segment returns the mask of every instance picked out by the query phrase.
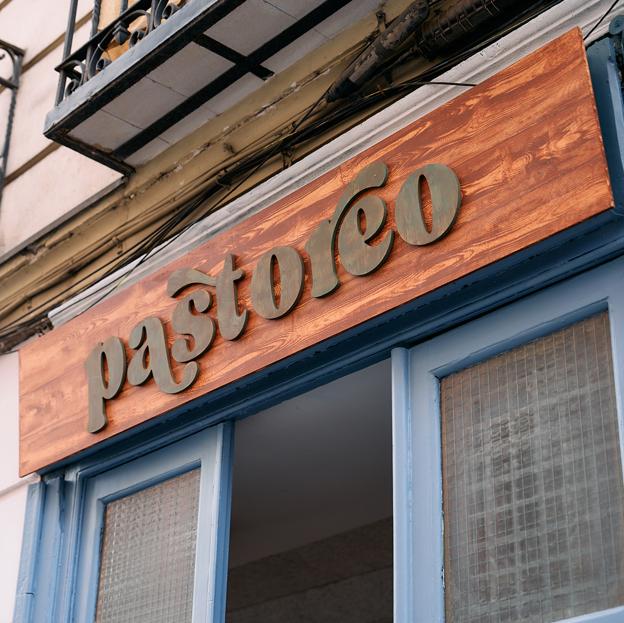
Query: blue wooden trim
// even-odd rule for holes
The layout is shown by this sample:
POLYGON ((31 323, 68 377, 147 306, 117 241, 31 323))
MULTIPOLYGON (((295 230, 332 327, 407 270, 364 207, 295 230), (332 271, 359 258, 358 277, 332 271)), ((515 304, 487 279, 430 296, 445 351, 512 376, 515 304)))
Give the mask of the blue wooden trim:
POLYGON ((66 588, 58 597, 57 612, 59 621, 69 621, 74 601, 78 557, 83 528, 84 497, 86 480, 79 477, 79 469, 70 469, 65 474, 65 489, 67 493, 67 508, 65 521, 66 543, 63 553, 63 562, 59 571, 62 578, 60 584, 66 588))
POLYGON ((608 300, 609 317, 613 357, 613 363, 615 387, 616 403, 620 441, 620 455, 622 459, 622 476, 624 479, 624 291, 616 286, 608 300))
POLYGON ((25 519, 20 557, 14 613, 13 623, 31 623, 35 592, 35 572, 41 535, 45 492, 45 485, 40 481, 39 483, 29 485, 27 495, 25 514, 25 519))
POLYGON ((471 322, 469 332, 462 326, 423 344, 423 353, 427 346, 431 354, 428 358, 437 376, 443 376, 477 361, 487 358, 523 342, 551 332, 582 317, 606 308, 618 295, 618 286, 624 276, 624 257, 594 269, 537 293, 531 295, 515 303, 471 322))
MULTIPOLYGON (((415 523, 415 542, 427 541, 427 528, 434 535, 433 521, 428 515, 435 515, 440 504, 434 460, 439 461, 440 426, 439 419, 439 379, 451 373, 486 359, 525 342, 550 333, 601 310, 609 309, 612 337, 612 342, 621 449, 623 436, 624 339, 624 292, 621 287, 624 270, 624 257, 607 265, 595 269, 544 290, 440 335, 413 348, 409 360, 411 386, 405 392, 410 404, 401 408, 407 413, 411 404, 412 438, 412 457, 433 456, 420 465, 413 464, 412 489, 400 493, 400 497, 423 501, 424 530, 415 523)), ((438 561, 426 550, 414 556, 414 612, 421 613, 423 608, 430 607, 429 599, 439 603, 436 592, 421 591, 420 583, 438 575, 438 561)), ((623 620, 624 607, 567 620, 566 623, 609 623, 623 620)), ((397 368, 398 382, 404 385, 404 353, 397 353, 395 360, 403 365, 397 368)), ((433 615, 411 620, 444 621, 437 612, 433 615)), ((443 528, 438 526, 437 537, 442 538, 443 528)), ((404 480, 403 486, 410 487, 410 483, 404 480)))
POLYGON ((222 523, 223 519, 229 519, 229 485, 231 477, 231 425, 210 428, 180 441, 96 475, 87 472, 77 473, 76 503, 70 519, 70 531, 73 536, 66 559, 68 565, 75 570, 67 576, 73 583, 65 587, 69 597, 65 602, 61 621, 92 621, 95 616, 99 570, 100 543, 105 504, 110 501, 137 491, 197 467, 201 469, 193 623, 212 623, 214 607, 222 608, 224 596, 216 592, 215 585, 221 590, 226 587, 217 577, 226 573, 224 568, 227 564, 227 543, 216 546, 228 529, 222 523))
MULTIPOLYGON (((388 356, 391 347, 411 346, 427 338, 576 273, 605 259, 621 253, 624 248, 624 223, 610 215, 604 215, 597 220, 536 246, 422 299, 415 301, 360 327, 318 345, 260 373, 175 411, 133 432, 118 437, 83 455, 80 461, 64 471, 67 508, 57 514, 56 522, 44 519, 43 531, 46 549, 41 549, 37 556, 41 563, 41 570, 37 575, 47 587, 57 582, 65 588, 56 601, 54 591, 45 590, 36 594, 35 611, 47 614, 33 621, 46 620, 54 607, 58 621, 66 621, 73 592, 65 587, 74 586, 75 562, 81 537, 82 487, 86 479, 152 452, 166 444, 171 444, 217 422, 246 416, 388 356), (61 549, 61 559, 47 544, 51 541, 60 543, 61 527, 65 530, 67 544, 61 549)), ((601 275, 609 274, 614 282, 621 282, 623 260, 615 260, 602 269, 591 271, 585 282, 591 284, 601 275)), ((46 496, 44 517, 52 517, 55 504, 46 496)), ((46 482, 52 483, 57 476, 52 472, 46 482)))
MULTIPOLYGON (((515 324, 514 319, 515 315, 513 306, 501 311, 501 321, 497 320, 495 328, 488 324, 493 316, 487 316, 482 320, 473 321, 472 327, 474 332, 470 343, 474 349, 458 347, 456 357, 443 363, 432 372, 438 379, 520 345, 549 334, 608 308, 608 298, 603 296, 589 302, 578 296, 579 305, 566 311, 559 305, 550 306, 540 298, 533 304, 523 301, 523 312, 527 323, 535 321, 534 325, 515 324), (506 333, 508 329, 517 331, 514 333, 506 333), (550 310, 554 316, 549 317, 550 310)), ((453 335, 452 340, 466 340, 465 336, 453 335)), ((449 344, 447 349, 454 350, 455 344, 449 344)), ((554 292, 562 292, 555 288, 554 292)), ((461 332, 463 327, 456 329, 461 332)), ((446 349, 446 344, 442 348, 446 349)))
MULTIPOLYGON (((69 590, 78 549, 76 543, 81 540, 82 487, 89 478, 146 455, 167 443, 172 443, 218 420, 244 416, 387 356, 388 349, 398 344, 413 344, 430 335, 474 317, 483 311, 517 298, 527 290, 552 281, 596 259, 590 250, 595 247, 598 235, 610 253, 617 251, 622 228, 612 221, 610 226, 589 233, 574 244, 560 249, 563 266, 542 266, 539 275, 535 274, 535 261, 542 261, 540 257, 526 259, 526 264, 508 265, 507 272, 491 273, 489 280, 481 275, 480 280, 472 281, 471 290, 446 293, 408 306, 384 318, 384 324, 376 324, 373 331, 369 326, 351 334, 346 341, 320 345, 304 353, 291 365, 265 372, 262 376, 238 386, 241 396, 233 401, 231 392, 223 393, 217 401, 200 403, 205 407, 211 404, 211 415, 198 417, 198 408, 191 412, 180 410, 164 418, 150 430, 128 437, 123 441, 98 453, 94 453, 65 471, 67 500, 64 523, 67 542, 62 559, 47 563, 52 547, 37 555, 44 569, 63 567, 61 580, 50 571, 40 571, 37 577, 45 577, 44 583, 57 582, 66 589, 61 591, 58 621, 68 621, 67 603, 71 602, 73 591, 69 590), (331 365, 327 364, 326 357, 336 358, 331 365)), ((619 284, 624 273, 624 260, 620 259, 571 280, 578 284, 576 306, 602 304, 593 297, 583 298, 588 290, 598 284, 619 284)), ((52 591, 43 591, 36 599, 37 611, 49 613, 52 607, 57 608, 52 591)), ((59 520, 44 522, 45 542, 56 539, 61 527, 59 520)), ((44 513, 47 518, 53 515, 53 505, 44 513)), ((51 475, 46 481, 51 483, 58 477, 51 475)), ((535 294, 527 300, 537 300, 535 294)), ((32 618, 36 621, 47 618, 32 618)))
MULTIPOLYGON (((472 276, 434 294, 409 304, 366 325, 327 341, 265 371, 165 416, 133 433, 118 436, 120 441, 106 443, 84 455, 82 459, 64 472, 67 501, 63 527, 67 542, 57 565, 51 563, 54 571, 39 572, 46 586, 56 581, 65 588, 55 601, 53 592, 44 591, 36 595, 36 611, 48 613, 56 607, 59 621, 68 621, 73 592, 77 554, 81 537, 83 494, 82 488, 87 479, 152 452, 166 444, 171 444, 217 422, 246 416, 388 356, 391 347, 415 345, 434 334, 470 320, 483 313, 520 297, 621 252, 624 247, 624 227, 620 220, 605 216, 598 220, 603 224, 589 226, 558 239, 558 245, 551 238, 547 252, 543 247, 535 248, 472 276)), ((620 283, 624 260, 615 260, 602 269, 589 272, 584 283, 594 283, 600 275, 612 275, 608 278, 620 283)), ((43 532, 45 542, 56 539, 62 525, 44 520, 43 532)), ((39 560, 55 555, 49 548, 36 556, 39 560)), ((40 568, 50 570, 50 565, 44 560, 40 568)), ((47 517, 52 514, 52 507, 43 514, 47 517)))
MULTIPOLYGON (((425 620, 434 623, 443 623, 445 618, 444 597, 444 569, 442 480, 441 442, 438 392, 438 380, 430 376, 428 383, 428 392, 414 395, 412 444, 420 443, 424 440, 427 446, 426 452, 419 445, 419 451, 414 453, 414 475, 419 477, 419 492, 424 496, 418 505, 418 512, 415 516, 415 561, 429 562, 429 568, 417 564, 414 571, 415 581, 414 597, 418 607, 418 611, 425 614, 425 620), (424 404, 433 405, 435 416, 425 417, 424 404)), ((411 369, 412 379, 414 373, 411 369)))
POLYGON ((432 378, 428 391, 415 393, 410 351, 396 348, 392 353, 393 458, 394 518, 394 623, 412 623, 416 620, 431 623, 442 623, 444 619, 442 481, 439 417, 430 415, 427 405, 437 403, 437 380, 432 378))
POLYGON ((624 620, 624 606, 602 611, 597 613, 593 613, 559 621, 556 623, 622 623, 624 620))
POLYGON ((26 581, 29 596, 26 621, 30 623, 46 623, 57 620, 56 615, 56 609, 59 581, 60 556, 63 544, 64 503, 63 498, 65 494, 63 479, 58 476, 54 476, 39 484, 39 491, 35 494, 38 500, 35 504, 35 510, 39 524, 39 536, 35 537, 36 529, 31 535, 31 544, 35 547, 35 551, 31 551, 32 558, 29 562, 23 561, 30 576, 26 581))
POLYGON ((200 505, 199 525, 210 525, 210 551, 197 549, 193 622, 221 623, 225 621, 231 502, 233 447, 233 423, 229 422, 219 426, 214 472, 210 484, 211 488, 207 493, 210 497, 205 503, 200 505))
POLYGON ((587 55, 608 164, 615 204, 615 208, 618 213, 624 214, 624 103, 622 97, 622 86, 620 80, 614 39, 607 37, 592 44, 587 50, 587 55))
POLYGON ((415 566, 413 558, 414 544, 413 474, 411 435, 411 384, 409 378, 409 350, 401 348, 392 350, 392 444, 393 480, 393 572, 394 598, 393 602, 394 614, 393 619, 395 623, 409 623, 416 620, 411 587, 415 586, 413 571, 415 566))

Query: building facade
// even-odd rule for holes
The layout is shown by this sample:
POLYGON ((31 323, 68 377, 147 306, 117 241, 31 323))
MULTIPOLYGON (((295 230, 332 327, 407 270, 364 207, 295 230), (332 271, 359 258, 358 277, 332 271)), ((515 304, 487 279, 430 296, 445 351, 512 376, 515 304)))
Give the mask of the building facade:
POLYGON ((617 2, 527 2, 470 0, 305 1, 275 0, 68 1, 57 7, 9 0, 0 3, 3 127, 0 218, 0 325, 3 451, 0 465, 1 621, 298 621, 419 622, 586 621, 612 623, 624 620, 624 485, 622 465, 622 226, 624 109, 621 90, 622 29, 617 2))

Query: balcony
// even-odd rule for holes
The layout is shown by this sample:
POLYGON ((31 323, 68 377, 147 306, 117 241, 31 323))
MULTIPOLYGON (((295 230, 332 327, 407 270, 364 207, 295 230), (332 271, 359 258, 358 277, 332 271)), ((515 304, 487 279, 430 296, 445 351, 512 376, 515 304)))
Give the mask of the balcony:
POLYGON ((73 0, 69 17, 64 59, 56 69, 60 75, 55 108, 47 115, 44 132, 47 137, 127 174, 257 89, 267 80, 362 17, 373 12, 379 0, 201 0, 139 0, 128 6, 127 0, 117 0, 114 7, 120 12, 102 28, 100 12, 113 4, 105 5, 106 0, 96 0, 90 40, 72 52, 72 41, 78 0, 73 0))

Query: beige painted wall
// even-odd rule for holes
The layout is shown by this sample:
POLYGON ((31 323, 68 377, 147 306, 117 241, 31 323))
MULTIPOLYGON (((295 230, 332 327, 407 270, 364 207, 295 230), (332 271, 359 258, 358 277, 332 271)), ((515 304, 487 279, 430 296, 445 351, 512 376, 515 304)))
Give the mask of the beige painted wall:
POLYGON ((61 147, 36 164, 27 172, 5 187, 0 208, 0 249, 6 251, 17 246, 60 219, 74 208, 119 178, 118 173, 69 149, 61 147))
MULTIPOLYGON (((11 0, 0 11, 0 38, 25 49, 24 67, 18 92, 7 168, 8 182, 5 186, 0 205, 0 255, 6 254, 68 214, 119 178, 120 174, 64 148, 59 148, 43 136, 44 117, 54 106, 58 75, 54 68, 62 60, 63 42, 69 8, 69 0, 54 0, 53 4, 48 0, 11 0)), ((88 16, 93 5, 92 0, 79 0, 78 19, 87 19, 86 23, 76 31, 74 47, 83 43, 88 39, 91 26, 88 16)), ((0 115, 5 107, 0 104, 0 115)))
MULTIPOLYGON (((26 50, 25 63, 29 62, 64 34, 67 22, 70 0, 12 0, 0 10, 0 38, 26 50)), ((77 15, 78 19, 88 15, 93 5, 93 0, 80 0, 77 15)))
MULTIPOLYGON (((44 120, 47 114, 54 106, 58 78, 58 74, 54 69, 62 60, 62 46, 59 45, 22 74, 17 98, 14 118, 12 139, 10 147, 7 171, 9 175, 35 157, 52 142, 43 135, 44 120)), ((81 41, 87 41, 90 29, 90 22, 79 29, 75 36, 81 41)), ((0 11, 0 21, 3 15, 0 11)))

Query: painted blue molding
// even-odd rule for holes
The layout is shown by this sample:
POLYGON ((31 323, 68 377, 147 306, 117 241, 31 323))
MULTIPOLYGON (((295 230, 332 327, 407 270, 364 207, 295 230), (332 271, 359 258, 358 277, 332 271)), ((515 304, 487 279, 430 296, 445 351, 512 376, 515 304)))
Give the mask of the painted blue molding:
MULTIPOLYGON (((442 333, 408 351, 402 349, 393 351, 393 374, 397 374, 404 401, 397 401, 395 417, 400 421, 407 417, 411 419, 411 431, 404 423, 403 434, 410 435, 413 478, 404 477, 400 484, 408 489, 397 493, 400 499, 412 498, 414 542, 411 621, 443 623, 443 611, 431 611, 439 603, 441 590, 431 581, 437 577, 440 561, 436 556, 443 528, 435 525, 436 514, 441 517, 441 500, 438 494, 441 483, 438 469, 441 465, 439 450, 441 434, 439 399, 439 380, 447 375, 490 358, 519 345, 551 333, 600 311, 609 310, 617 409, 619 422, 621 456, 624 456, 624 392, 624 290, 621 286, 624 275, 624 257, 615 261, 550 287, 453 329, 442 333), (407 368, 409 379, 405 380, 407 368)), ((559 623, 621 623, 624 619, 624 608, 619 607, 564 620, 559 623)), ((409 603, 409 595, 402 595, 402 603, 409 603)), ((403 623, 404 619, 394 619, 398 623, 403 623)))
POLYGON ((429 417, 429 410, 422 407, 429 401, 436 405, 437 383, 430 391, 415 393, 410 351, 402 347, 392 350, 393 459, 394 585, 394 623, 412 623, 419 621, 430 623, 444 623, 442 486, 440 424, 437 416, 429 417))
POLYGON ((17 584, 13 623, 29 623, 32 619, 32 614, 36 589, 35 580, 35 568, 41 535, 43 510, 45 497, 45 486, 43 482, 29 485, 27 494, 24 525, 17 584))
MULTIPOLYGON (((196 402, 191 409, 185 408, 172 412, 137 434, 125 436, 122 441, 86 455, 62 472, 50 473, 41 486, 43 511, 39 511, 42 536, 34 553, 31 548, 23 555, 18 610, 28 614, 15 619, 18 623, 54 620, 64 622, 71 620, 72 587, 81 538, 82 486, 87 479, 144 456, 219 421, 240 418, 388 356, 390 349, 399 347, 392 366, 400 366, 402 347, 414 345, 504 305, 602 262, 607 258, 621 255, 624 244, 624 221, 607 214, 555 240, 539 245, 423 299, 418 300, 353 331, 323 343, 270 369, 196 402)), ((582 308, 585 294, 593 289, 621 283, 624 275, 624 260, 620 258, 573 279, 578 284, 575 305, 582 308)), ((413 597, 405 594, 405 584, 397 586, 397 621, 408 621, 415 608, 413 597)), ((433 522, 421 513, 419 518, 407 516, 396 533, 405 537, 409 531, 433 522)), ((414 454, 409 445, 395 446, 395 466, 412 463, 414 454)), ((217 540, 224 546, 228 508, 221 506, 217 540)), ((401 390, 401 376, 396 376, 395 391, 397 408, 408 399, 399 397, 408 383, 404 370, 401 390)), ((411 508, 419 502, 407 493, 397 495, 397 504, 411 508)), ((395 421, 395 442, 410 423, 397 417, 395 421)), ((222 472, 219 488, 224 492, 230 489, 229 473, 222 472)), ((404 490, 411 477, 399 473, 394 485, 404 490)), ((413 553, 397 562, 405 567, 420 554, 413 553)), ((226 577, 216 576, 217 592, 221 590, 226 577)), ((231 441, 224 439, 224 454, 231 441)), ((441 583, 441 575, 435 574, 433 579, 441 583)), ((438 592, 433 605, 441 603, 438 592)), ((216 558, 223 560, 223 549, 216 558)))
POLYGON ((393 478, 393 547, 394 569, 393 582, 394 586, 393 619, 394 623, 407 623, 417 620, 412 597, 412 587, 415 586, 413 553, 414 549, 414 530, 413 467, 411 422, 412 418, 411 399, 411 385, 409 377, 409 350, 402 348, 397 348, 392 351, 392 446, 393 478))
POLYGON ((230 502, 232 433, 231 422, 202 431, 185 439, 96 474, 91 471, 77 472, 74 478, 76 485, 69 496, 74 502, 64 525, 69 536, 65 541, 65 553, 60 559, 59 576, 67 579, 60 584, 59 606, 52 620, 56 623, 86 622, 95 620, 100 560, 100 536, 103 532, 105 503, 131 494, 195 468, 201 469, 193 599, 193 623, 211 623, 223 620, 226 584, 230 502))
POLYGON ((59 594, 59 571, 61 567, 61 553, 64 539, 63 534, 65 491, 63 478, 58 474, 29 487, 26 507, 24 533, 20 563, 14 615, 14 623, 46 623, 57 620, 55 616, 57 599, 59 594))
POLYGON ((620 16, 612 21, 610 27, 610 36, 594 43, 586 50, 603 138, 615 204, 615 211, 619 214, 624 214, 624 106, 618 61, 618 57, 621 53, 621 44, 624 26, 624 17, 620 16))
POLYGON ((211 587, 212 593, 209 597, 213 602, 212 615, 214 623, 225 621, 226 607, 228 561, 230 537, 232 481, 233 477, 234 437, 235 422, 225 422, 222 428, 222 433, 219 440, 220 446, 217 453, 220 458, 216 466, 216 471, 214 479, 215 491, 213 498, 212 517, 215 524, 213 550, 211 561, 214 571, 214 580, 211 587))

